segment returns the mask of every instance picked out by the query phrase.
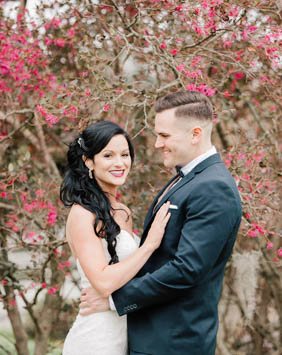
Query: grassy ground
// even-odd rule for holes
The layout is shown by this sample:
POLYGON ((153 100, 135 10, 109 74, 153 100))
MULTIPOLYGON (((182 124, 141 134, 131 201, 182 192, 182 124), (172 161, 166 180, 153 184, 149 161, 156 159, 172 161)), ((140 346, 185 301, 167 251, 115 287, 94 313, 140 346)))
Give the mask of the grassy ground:
MULTIPOLYGON (((15 348, 13 344, 14 344, 14 338, 12 334, 5 331, 0 330, 0 355, 17 355, 16 349, 15 348)), ((62 341, 52 341, 50 345, 50 350, 48 351, 48 355, 61 355, 62 351, 62 341)), ((29 350, 29 354, 32 355, 33 353, 35 344, 33 339, 29 339, 28 346, 29 350)))

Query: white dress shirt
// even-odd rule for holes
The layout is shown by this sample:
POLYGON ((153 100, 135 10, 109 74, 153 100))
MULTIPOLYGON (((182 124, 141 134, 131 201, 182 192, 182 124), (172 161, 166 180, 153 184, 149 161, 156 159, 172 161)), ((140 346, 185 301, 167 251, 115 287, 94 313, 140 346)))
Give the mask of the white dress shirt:
POLYGON ((212 155, 216 154, 217 152, 215 147, 214 146, 206 152, 200 155, 183 167, 182 166, 181 170, 185 176, 186 175, 195 167, 200 163, 212 155))

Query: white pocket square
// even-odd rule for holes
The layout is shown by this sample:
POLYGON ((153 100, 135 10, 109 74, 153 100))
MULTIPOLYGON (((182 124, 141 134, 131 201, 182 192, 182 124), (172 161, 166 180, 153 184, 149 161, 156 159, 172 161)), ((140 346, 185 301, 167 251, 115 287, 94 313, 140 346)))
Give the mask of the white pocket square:
POLYGON ((178 206, 176 205, 171 204, 169 208, 170 209, 178 209, 178 206))

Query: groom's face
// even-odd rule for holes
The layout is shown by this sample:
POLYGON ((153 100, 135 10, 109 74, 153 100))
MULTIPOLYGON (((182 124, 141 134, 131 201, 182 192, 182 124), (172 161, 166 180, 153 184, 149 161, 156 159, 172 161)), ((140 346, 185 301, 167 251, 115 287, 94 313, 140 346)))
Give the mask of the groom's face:
POLYGON ((155 147, 161 150, 164 162, 165 167, 169 168, 173 168, 177 165, 182 167, 189 163, 193 158, 195 149, 192 143, 193 136, 192 132, 191 127, 187 126, 186 121, 180 118, 175 117, 174 113, 175 109, 170 109, 156 114, 155 121, 155 129, 157 136, 155 147))

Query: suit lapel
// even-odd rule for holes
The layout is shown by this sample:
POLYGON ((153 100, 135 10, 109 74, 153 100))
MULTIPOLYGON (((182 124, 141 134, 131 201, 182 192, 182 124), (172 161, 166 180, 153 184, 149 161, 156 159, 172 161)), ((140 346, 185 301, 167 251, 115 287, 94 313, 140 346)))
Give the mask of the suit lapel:
POLYGON ((151 221, 159 209, 162 205, 164 203, 169 200, 170 196, 182 187, 191 181, 195 176, 197 174, 204 170, 208 167, 214 164, 219 163, 223 163, 218 152, 206 159, 200 163, 190 172, 186 175, 174 186, 165 194, 161 200, 158 205, 154 210, 155 205, 163 192, 172 182, 177 176, 177 175, 172 178, 169 181, 157 195, 154 200, 146 216, 144 224, 144 229, 140 245, 142 244, 145 238, 143 237, 147 235, 147 228, 150 224, 151 221))
POLYGON ((151 218, 153 213, 154 208, 159 198, 163 193, 168 186, 176 179, 178 175, 173 176, 168 182, 160 191, 156 196, 151 205, 147 214, 145 218, 144 225, 144 229, 145 229, 151 218))

